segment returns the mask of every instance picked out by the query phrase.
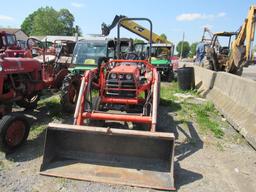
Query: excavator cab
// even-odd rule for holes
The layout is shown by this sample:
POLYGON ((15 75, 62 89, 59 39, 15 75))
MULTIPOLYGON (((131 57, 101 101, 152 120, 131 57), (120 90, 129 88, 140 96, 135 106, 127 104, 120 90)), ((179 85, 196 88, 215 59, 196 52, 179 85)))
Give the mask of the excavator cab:
POLYGON ((221 71, 225 69, 225 66, 229 58, 229 56, 231 52, 231 44, 232 40, 236 37, 237 33, 235 32, 219 32, 213 34, 211 41, 207 41, 208 43, 206 47, 205 45, 205 57, 207 57, 203 60, 204 62, 203 64, 205 68, 211 69, 217 71, 221 70, 221 71))
POLYGON ((254 39, 256 22, 255 18, 256 16, 256 5, 252 5, 249 9, 248 14, 242 25, 237 32, 227 32, 215 33, 212 38, 210 46, 206 46, 207 48, 205 52, 206 53, 202 63, 202 67, 217 71, 224 71, 235 74, 240 75, 242 74, 243 68, 253 63, 252 58, 252 47, 254 39), (220 42, 220 45, 218 42, 221 37, 227 38, 228 40, 227 46, 223 46, 220 42), (231 40, 234 36, 235 38, 231 40))

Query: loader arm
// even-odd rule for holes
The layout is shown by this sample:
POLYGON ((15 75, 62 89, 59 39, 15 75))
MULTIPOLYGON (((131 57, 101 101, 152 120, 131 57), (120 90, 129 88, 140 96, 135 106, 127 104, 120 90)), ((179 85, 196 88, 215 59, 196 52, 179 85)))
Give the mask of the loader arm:
MULTIPOLYGON (((126 16, 120 15, 121 16, 116 15, 114 19, 110 25, 106 25, 104 22, 102 25, 102 35, 107 36, 114 27, 117 26, 118 22, 120 21, 120 25, 129 31, 136 34, 137 35, 148 41, 150 40, 150 30, 140 25, 132 20, 125 20, 119 21, 124 18, 126 18, 126 16)), ((159 35, 155 33, 152 32, 152 43, 164 43, 168 44, 172 42, 169 41, 164 39, 159 35)))
POLYGON ((256 15, 256 5, 252 5, 249 10, 248 15, 240 29, 236 38, 232 43, 232 47, 230 57, 227 63, 227 67, 226 71, 231 72, 235 65, 236 68, 240 68, 247 64, 251 61, 252 57, 251 51, 252 43, 254 40, 255 27, 256 15))

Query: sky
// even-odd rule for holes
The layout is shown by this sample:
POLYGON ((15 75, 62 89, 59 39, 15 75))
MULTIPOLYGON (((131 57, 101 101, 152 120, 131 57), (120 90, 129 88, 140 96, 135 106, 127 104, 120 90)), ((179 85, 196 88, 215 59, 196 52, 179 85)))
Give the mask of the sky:
MULTIPOLYGON (((183 31, 185 34, 185 40, 191 42, 189 43, 200 41, 203 33, 203 27, 206 26, 214 32, 227 31, 236 31, 242 24, 247 15, 250 5, 256 4, 255 0, 105 0, 70 0, 42 0, 38 1, 32 0, 12 0, 11 3, 7 1, 3 1, 1 4, 0 19, 0 27, 20 27, 25 18, 34 11, 41 7, 50 6, 57 10, 63 8, 67 8, 75 17, 75 23, 81 27, 83 34, 97 34, 101 33, 101 26, 102 22, 110 24, 114 18, 115 15, 124 15, 128 17, 145 17, 151 19, 153 23, 153 31, 158 34, 165 33, 170 41, 174 42, 176 45, 181 39, 182 41, 183 31)), ((122 36, 131 37, 137 37, 132 34, 123 30, 121 32, 122 36)), ((116 36, 116 28, 111 32, 110 36, 116 36)), ((148 23, 140 23, 147 28, 148 23)))

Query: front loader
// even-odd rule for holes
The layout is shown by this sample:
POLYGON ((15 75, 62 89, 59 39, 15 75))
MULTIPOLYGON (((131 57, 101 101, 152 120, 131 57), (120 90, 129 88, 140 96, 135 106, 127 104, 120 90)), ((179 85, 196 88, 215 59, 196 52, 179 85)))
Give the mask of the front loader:
MULTIPOLYGON (((82 79, 75 112, 73 125, 51 123, 47 129, 43 161, 40 172, 44 175, 91 181, 135 186, 165 190, 174 190, 173 168, 174 146, 174 133, 159 132, 157 128, 157 110, 159 102, 160 77, 155 67, 146 60, 126 60, 116 59, 106 62, 102 62, 99 67, 89 71, 86 71, 82 79)), ((139 19, 149 21, 152 26, 151 21, 147 19, 139 19)))

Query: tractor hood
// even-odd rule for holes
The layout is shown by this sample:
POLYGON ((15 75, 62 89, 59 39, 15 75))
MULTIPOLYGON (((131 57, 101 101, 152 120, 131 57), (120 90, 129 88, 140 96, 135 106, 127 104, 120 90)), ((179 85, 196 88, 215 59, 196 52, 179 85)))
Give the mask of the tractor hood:
POLYGON ((138 70, 139 70, 137 66, 124 66, 120 65, 122 66, 118 66, 112 69, 111 72, 112 73, 127 73, 136 74, 138 70))
POLYGON ((18 73, 31 72, 37 70, 41 70, 41 64, 37 61, 33 59, 29 58, 5 58, 0 60, 0 64, 1 68, 0 67, 0 72, 11 73, 18 73))
POLYGON ((170 61, 168 60, 161 60, 155 59, 157 60, 151 60, 151 64, 156 65, 165 65, 170 64, 170 61))

